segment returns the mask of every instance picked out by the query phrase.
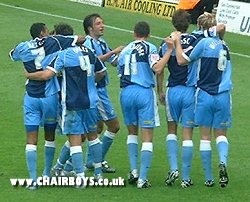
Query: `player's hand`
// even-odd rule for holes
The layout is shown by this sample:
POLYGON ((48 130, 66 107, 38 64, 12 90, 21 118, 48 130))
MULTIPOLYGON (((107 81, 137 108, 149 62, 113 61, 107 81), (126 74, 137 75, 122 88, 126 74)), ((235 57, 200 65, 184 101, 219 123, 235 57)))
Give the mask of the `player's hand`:
POLYGON ((121 52, 124 47, 125 46, 119 46, 113 50, 114 54, 117 54, 121 52))
POLYGON ((27 79, 29 79, 29 73, 24 67, 24 74, 27 79))
POLYGON ((170 49, 173 50, 174 48, 174 40, 170 37, 168 37, 164 39, 164 41, 167 45, 169 50, 170 49))
POLYGON ((177 31, 173 31, 175 32, 172 32, 170 36, 173 40, 175 43, 178 39, 179 41, 181 37, 181 32, 177 31))

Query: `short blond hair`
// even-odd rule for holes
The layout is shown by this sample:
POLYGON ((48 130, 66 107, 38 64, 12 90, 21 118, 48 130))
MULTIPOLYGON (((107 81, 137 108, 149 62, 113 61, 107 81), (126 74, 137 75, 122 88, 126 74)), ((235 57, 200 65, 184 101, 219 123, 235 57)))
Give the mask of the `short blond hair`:
POLYGON ((210 28, 211 27, 215 26, 217 23, 214 15, 210 13, 204 12, 204 14, 200 15, 197 20, 197 25, 200 30, 205 30, 210 28))

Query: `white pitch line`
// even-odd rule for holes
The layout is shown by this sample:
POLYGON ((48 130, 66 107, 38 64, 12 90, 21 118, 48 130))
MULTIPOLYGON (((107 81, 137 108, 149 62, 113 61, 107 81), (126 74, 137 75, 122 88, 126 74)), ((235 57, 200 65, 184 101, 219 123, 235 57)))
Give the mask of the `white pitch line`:
MULTIPOLYGON (((35 13, 48 16, 55 17, 59 18, 73 21, 82 22, 82 20, 77 19, 69 17, 62 16, 54 14, 38 11, 25 8, 21 7, 14 6, 2 3, 0 3, 0 6, 3 6, 15 9, 22 10, 28 12, 35 13)), ((133 31, 120 28, 107 25, 105 25, 105 27, 116 30, 124 32, 133 33, 133 31)), ((243 54, 239 53, 230 52, 231 54, 236 55, 241 57, 250 58, 250 56, 248 55, 243 54)), ((151 35, 150 37, 161 40, 163 39, 162 37, 158 37, 158 36, 151 35)))

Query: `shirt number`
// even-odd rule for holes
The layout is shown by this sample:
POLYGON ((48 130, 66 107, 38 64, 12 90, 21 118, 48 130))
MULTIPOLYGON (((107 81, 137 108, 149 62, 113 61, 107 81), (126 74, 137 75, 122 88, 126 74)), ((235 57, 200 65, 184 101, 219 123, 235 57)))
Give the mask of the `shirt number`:
POLYGON ((219 54, 218 64, 217 68, 221 71, 224 71, 226 69, 227 61, 227 51, 225 50, 221 50, 219 54))
POLYGON ((83 71, 87 71, 87 76, 91 76, 91 66, 90 61, 88 56, 79 56, 80 66, 83 71))

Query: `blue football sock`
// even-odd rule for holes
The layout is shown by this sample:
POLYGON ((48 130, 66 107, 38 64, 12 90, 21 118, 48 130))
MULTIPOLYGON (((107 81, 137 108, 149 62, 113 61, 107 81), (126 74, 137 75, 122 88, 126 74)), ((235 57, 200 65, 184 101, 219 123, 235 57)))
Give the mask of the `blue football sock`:
POLYGON ((45 141, 45 167, 42 175, 45 176, 51 177, 50 176, 50 170, 51 170, 54 158, 55 150, 55 141, 45 141))
POLYGON ((29 174, 29 177, 35 181, 37 178, 37 147, 36 145, 28 144, 27 143, 25 151, 26 155, 26 162, 29 174))
POLYGON ((142 143, 141 156, 141 163, 140 170, 139 179, 146 180, 147 180, 147 174, 149 169, 151 165, 152 158, 153 146, 152 142, 144 142, 142 143))
POLYGON ((178 170, 178 147, 177 136, 174 134, 168 134, 166 140, 166 148, 168 149, 166 149, 169 162, 170 166, 170 171, 173 171, 178 170))
POLYGON ((104 162, 105 156, 107 153, 111 145, 112 145, 115 134, 116 133, 112 133, 112 132, 106 130, 103 135, 102 140, 102 159, 104 162))
POLYGON ((217 151, 218 149, 220 163, 222 163, 226 165, 227 165, 227 161, 229 146, 227 138, 224 136, 218 136, 216 139, 217 151))
POLYGON ((136 135, 128 135, 127 140, 128 152, 130 165, 130 169, 131 171, 135 169, 137 169, 138 152, 138 136, 136 135))
POLYGON ((182 146, 182 180, 190 180, 190 175, 191 165, 193 153, 193 144, 192 140, 184 140, 182 146))
POLYGON ((66 141, 62 148, 58 159, 57 160, 56 168, 63 168, 65 163, 66 163, 66 162, 70 157, 70 145, 69 141, 66 141))
POLYGON ((203 168, 204 172, 205 170, 205 175, 206 181, 209 180, 213 180, 212 169, 211 160, 212 156, 211 145, 211 141, 205 140, 201 140, 200 143, 200 152, 203 168))
POLYGON ((86 167, 88 168, 92 168, 93 166, 93 156, 91 152, 90 153, 90 149, 89 142, 87 143, 87 147, 86 162, 86 167))
POLYGON ((94 173, 95 175, 100 174, 102 174, 102 163, 101 165, 102 159, 102 145, 100 140, 99 139, 99 138, 94 139, 96 140, 89 141, 89 148, 91 153, 92 153, 94 165, 95 168, 94 173))
POLYGON ((73 166, 71 157, 70 156, 69 160, 66 161, 64 168, 65 171, 69 172, 74 170, 74 167, 73 166))
POLYGON ((81 173, 85 172, 84 171, 83 162, 83 158, 82 147, 80 146, 73 146, 71 147, 70 148, 70 155, 72 159, 72 162, 73 166, 75 169, 76 174, 81 173))

